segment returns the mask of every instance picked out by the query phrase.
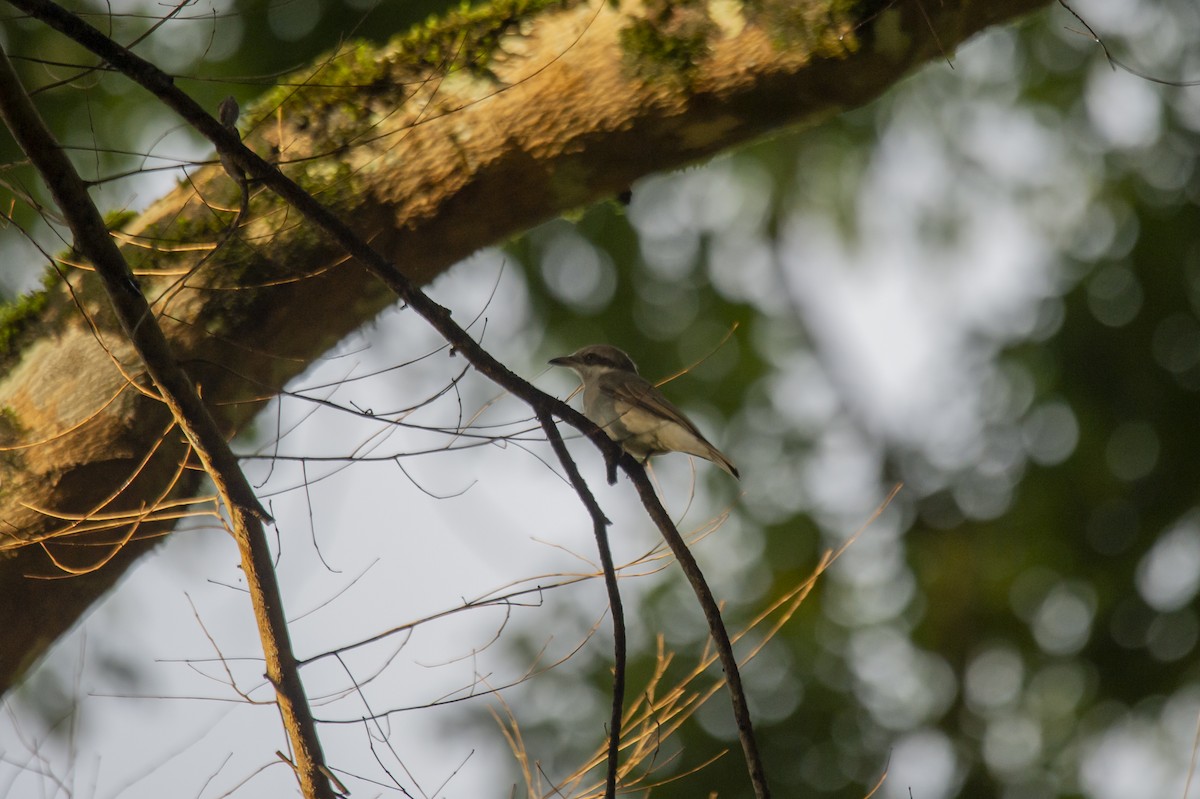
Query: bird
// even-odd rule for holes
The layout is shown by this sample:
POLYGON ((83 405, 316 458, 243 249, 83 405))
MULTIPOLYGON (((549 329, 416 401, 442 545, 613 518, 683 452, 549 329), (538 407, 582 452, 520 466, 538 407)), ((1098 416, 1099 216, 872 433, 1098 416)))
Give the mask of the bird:
POLYGON ((583 389, 583 413, 627 452, 643 463, 652 456, 669 452, 683 452, 711 461, 736 479, 740 479, 739 472, 732 462, 703 436, 692 422, 653 385, 639 374, 635 363, 625 352, 611 345, 599 344, 586 346, 571 354, 551 359, 549 364, 570 368, 579 376, 583 389))

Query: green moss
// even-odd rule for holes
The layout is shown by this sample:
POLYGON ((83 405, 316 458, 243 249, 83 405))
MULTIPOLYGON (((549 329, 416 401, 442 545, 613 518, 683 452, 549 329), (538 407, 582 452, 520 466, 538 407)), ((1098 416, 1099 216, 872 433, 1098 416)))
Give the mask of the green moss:
POLYGON ((313 66, 287 76, 248 107, 242 116, 245 129, 254 129, 268 122, 270 117, 282 106, 292 105, 297 96, 302 96, 304 106, 320 109, 323 115, 335 110, 348 119, 358 121, 367 111, 362 105, 349 99, 354 94, 344 91, 348 87, 360 88, 381 85, 386 81, 387 67, 375 46, 365 41, 345 42, 335 51, 317 58, 313 66))
POLYGON ((11 442, 16 440, 26 432, 24 425, 22 425, 16 412, 12 407, 7 405, 0 408, 0 441, 5 442, 11 442))
POLYGON ((370 85, 383 78, 385 73, 379 59, 376 47, 366 41, 354 41, 344 44, 330 59, 318 60, 320 84, 336 87, 370 85))
POLYGON ((503 38, 511 34, 526 20, 549 8, 569 8, 576 0, 497 0, 490 3, 473 7, 467 2, 441 16, 434 16, 407 33, 392 40, 390 46, 398 61, 442 70, 467 69, 480 74, 490 75, 489 65, 503 38))
POLYGON ((247 116, 257 122, 288 101, 302 85, 307 106, 323 104, 335 108, 352 120, 359 120, 368 110, 359 99, 351 103, 343 89, 347 87, 364 88, 378 87, 381 91, 394 92, 396 68, 406 68, 418 74, 434 70, 442 74, 463 69, 491 78, 490 64, 504 37, 517 32, 524 21, 549 8, 569 8, 579 0, 497 0, 491 3, 473 6, 466 2, 440 16, 434 16, 404 34, 394 37, 383 49, 362 40, 343 44, 337 51, 317 60, 316 67, 295 74, 267 93, 250 109, 247 116))
POLYGON ((666 35, 647 20, 636 20, 620 32, 620 42, 624 52, 630 57, 629 62, 642 77, 657 77, 673 74, 689 80, 697 68, 698 61, 707 53, 707 42, 699 37, 680 37, 666 35))
POLYGON ((140 215, 136 211, 126 210, 109 211, 104 217, 105 226, 109 230, 119 230, 131 221, 135 219, 140 215))
POLYGON ((858 0, 830 0, 824 3, 797 3, 778 0, 747 0, 744 6, 747 19, 761 26, 767 31, 775 45, 781 49, 801 47, 818 57, 840 57, 855 51, 863 26, 869 25, 879 12, 876 0, 865 2, 858 0))
POLYGON ((48 269, 42 280, 42 287, 21 296, 0 308, 0 361, 7 360, 13 353, 20 336, 43 311, 47 304, 51 289, 62 279, 55 269, 48 269))
POLYGON ((718 28, 709 15, 706 3, 690 0, 686 2, 670 2, 658 0, 647 4, 645 17, 634 19, 620 31, 620 43, 627 63, 638 76, 648 80, 671 79, 690 83, 701 62, 709 54, 709 41, 718 28))

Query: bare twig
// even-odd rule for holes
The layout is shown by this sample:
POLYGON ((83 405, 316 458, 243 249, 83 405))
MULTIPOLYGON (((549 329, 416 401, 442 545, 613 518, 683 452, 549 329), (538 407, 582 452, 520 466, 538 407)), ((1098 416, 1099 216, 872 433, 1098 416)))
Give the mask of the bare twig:
POLYGON ((607 526, 612 523, 606 518, 570 455, 552 418, 548 413, 539 411, 539 419, 550 443, 564 468, 573 487, 591 516, 600 556, 613 619, 614 661, 613 691, 609 735, 605 789, 605 799, 615 799, 616 794, 626 678, 626 634, 623 609, 617 577, 607 536, 607 526))
POLYGON ((335 795, 325 774, 322 752, 290 643, 289 633, 262 523, 270 518, 259 502, 216 423, 183 369, 179 366, 136 281, 87 192, 85 184, 40 117, 19 80, 4 50, 0 47, 0 116, 44 179, 73 232, 75 247, 93 263, 122 327, 139 354, 152 381, 225 501, 258 621, 270 680, 276 689, 278 706, 294 749, 297 775, 306 798, 331 799, 335 795))
POLYGON ((1133 67, 1114 56, 1108 45, 1089 23, 1065 0, 1058 0, 1058 4, 1081 24, 1086 32, 1100 48, 1104 56, 1114 71, 1119 69, 1146 81, 1165 86, 1185 88, 1200 85, 1200 81, 1171 80, 1155 76, 1146 71, 1133 67))

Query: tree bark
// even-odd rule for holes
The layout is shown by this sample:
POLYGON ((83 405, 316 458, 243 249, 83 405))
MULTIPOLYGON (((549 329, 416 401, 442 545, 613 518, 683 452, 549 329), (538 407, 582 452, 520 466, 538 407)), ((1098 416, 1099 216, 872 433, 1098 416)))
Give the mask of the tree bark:
MULTIPOLYGON (((850 5, 832 0, 744 3, 614 5, 604 0, 589 5, 556 3, 536 11, 495 7, 459 13, 380 49, 353 43, 315 65, 299 88, 289 79, 244 114, 245 142, 322 200, 417 282, 424 283, 472 252, 565 211, 616 193, 644 174, 685 164, 789 126, 810 124, 867 102, 924 61, 944 58, 975 32, 1045 4, 1045 0, 904 1, 850 5)), ((165 408, 146 393, 146 377, 91 273, 65 256, 47 289, 9 314, 0 390, 0 687, 4 692, 187 510, 214 512, 211 498, 196 498, 199 471, 182 468, 190 453, 165 408)), ((270 194, 251 184, 249 210, 239 215, 242 188, 218 164, 202 168, 115 234, 177 353, 227 435, 232 436, 292 377, 395 299, 391 292, 270 194)))

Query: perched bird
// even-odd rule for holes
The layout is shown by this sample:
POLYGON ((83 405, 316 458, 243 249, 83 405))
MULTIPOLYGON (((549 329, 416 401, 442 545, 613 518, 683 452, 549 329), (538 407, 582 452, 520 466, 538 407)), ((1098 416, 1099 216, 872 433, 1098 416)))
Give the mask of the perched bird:
POLYGON ((549 364, 571 368, 578 374, 582 382, 584 415, 594 422, 629 453, 643 462, 651 456, 667 452, 683 452, 707 459, 738 479, 740 474, 732 462, 704 438, 692 422, 653 385, 638 374, 637 367, 627 354, 614 346, 591 344, 570 355, 551 359, 549 364))

